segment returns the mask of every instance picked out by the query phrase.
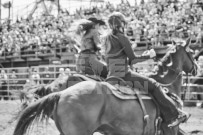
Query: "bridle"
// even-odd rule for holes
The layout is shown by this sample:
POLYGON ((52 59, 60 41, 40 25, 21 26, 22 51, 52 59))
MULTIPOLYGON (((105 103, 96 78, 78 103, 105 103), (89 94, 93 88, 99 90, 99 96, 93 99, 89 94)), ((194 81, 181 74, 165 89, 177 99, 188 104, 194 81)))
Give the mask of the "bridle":
MULTIPOLYGON (((184 52, 185 50, 188 57, 192 63, 192 68, 187 72, 186 73, 186 87, 188 83, 188 74, 191 73, 192 75, 193 72, 197 72, 196 69, 196 65, 194 61, 194 57, 193 59, 191 52, 190 54, 190 49, 186 50, 184 48, 184 52)), ((178 68, 175 69, 171 67, 167 67, 168 69, 169 70, 175 73, 176 74, 177 74, 174 80, 171 82, 167 84, 161 84, 161 85, 166 87, 172 85, 177 79, 178 78, 180 77, 178 76, 182 76, 182 70, 181 70, 178 68)))

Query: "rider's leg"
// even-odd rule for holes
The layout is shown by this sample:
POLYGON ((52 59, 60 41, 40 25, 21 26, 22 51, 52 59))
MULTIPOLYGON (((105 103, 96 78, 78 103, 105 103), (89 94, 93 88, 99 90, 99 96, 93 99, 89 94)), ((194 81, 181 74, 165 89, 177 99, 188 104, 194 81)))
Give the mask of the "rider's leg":
POLYGON ((85 54, 81 53, 77 59, 76 65, 77 69, 77 71, 81 73, 90 75, 94 75, 93 69, 92 71, 90 64, 89 63, 89 58, 91 54, 85 54))
POLYGON ((106 64, 103 62, 102 62, 98 59, 96 54, 80 54, 77 60, 77 69, 83 73, 85 74, 92 75, 97 75, 103 77, 101 78, 106 78, 108 73, 106 64))
POLYGON ((89 59, 89 62, 92 69, 96 74, 97 75, 103 78, 106 78, 108 73, 107 66, 105 62, 99 60, 96 54, 92 54, 89 59))
POLYGON ((186 120, 188 116, 187 113, 180 113, 179 111, 175 105, 172 99, 169 97, 167 95, 164 91, 163 88, 159 85, 160 84, 153 79, 150 79, 135 72, 134 72, 130 71, 132 72, 127 73, 125 79, 127 81, 133 81, 134 84, 138 84, 138 82, 142 84, 141 85, 142 87, 139 86, 138 89, 143 88, 143 89, 146 93, 147 91, 154 97, 158 104, 161 110, 162 115, 165 122, 170 123, 172 122, 173 123, 168 126, 175 126, 186 120))

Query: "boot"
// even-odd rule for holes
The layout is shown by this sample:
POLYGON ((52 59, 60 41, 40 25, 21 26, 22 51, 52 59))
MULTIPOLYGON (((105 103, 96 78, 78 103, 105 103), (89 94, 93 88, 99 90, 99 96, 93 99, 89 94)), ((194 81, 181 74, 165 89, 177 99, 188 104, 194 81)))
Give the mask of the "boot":
POLYGON ((191 114, 190 114, 179 109, 178 108, 179 113, 180 113, 177 119, 176 119, 170 124, 167 126, 171 128, 176 126, 180 124, 180 123, 184 123, 188 121, 187 120, 190 118, 191 114))
POLYGON ((191 114, 186 113, 176 107, 174 102, 167 94, 168 91, 167 88, 161 87, 159 83, 155 82, 152 83, 156 86, 156 90, 153 91, 152 94, 157 102, 160 108, 163 118, 165 122, 169 123, 168 127, 173 127, 185 122, 189 119, 190 115, 191 114))

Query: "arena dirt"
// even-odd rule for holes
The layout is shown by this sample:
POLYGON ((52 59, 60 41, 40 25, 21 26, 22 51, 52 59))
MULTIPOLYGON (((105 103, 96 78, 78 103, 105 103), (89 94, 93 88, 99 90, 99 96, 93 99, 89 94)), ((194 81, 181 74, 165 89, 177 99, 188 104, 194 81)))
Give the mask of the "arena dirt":
MULTIPOLYGON (((0 101, 0 135, 12 135, 16 123, 16 119, 15 117, 19 110, 20 101, 0 101)), ((203 109, 196 107, 185 107, 184 110, 192 114, 191 118, 189 119, 187 123, 181 125, 182 129, 184 129, 184 131, 189 132, 197 130, 201 130, 203 131, 203 109)), ((39 124, 34 126, 32 132, 29 133, 29 135, 59 135, 59 133, 56 128, 53 121, 51 120, 50 119, 47 126, 44 124, 39 124)), ((203 132, 196 134, 196 132, 195 131, 193 135, 203 135, 203 132)))

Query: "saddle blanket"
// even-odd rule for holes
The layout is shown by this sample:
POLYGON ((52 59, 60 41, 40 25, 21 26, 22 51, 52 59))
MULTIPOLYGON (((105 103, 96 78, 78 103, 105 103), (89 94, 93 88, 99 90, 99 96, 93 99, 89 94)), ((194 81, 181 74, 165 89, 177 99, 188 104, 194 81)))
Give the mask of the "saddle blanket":
POLYGON ((124 100, 128 100, 137 99, 137 95, 139 94, 139 97, 142 99, 150 99, 148 100, 153 99, 147 94, 145 94, 141 92, 137 89, 131 88, 126 86, 116 85, 118 84, 114 85, 113 85, 115 89, 109 89, 112 91, 113 95, 120 99, 124 100))

